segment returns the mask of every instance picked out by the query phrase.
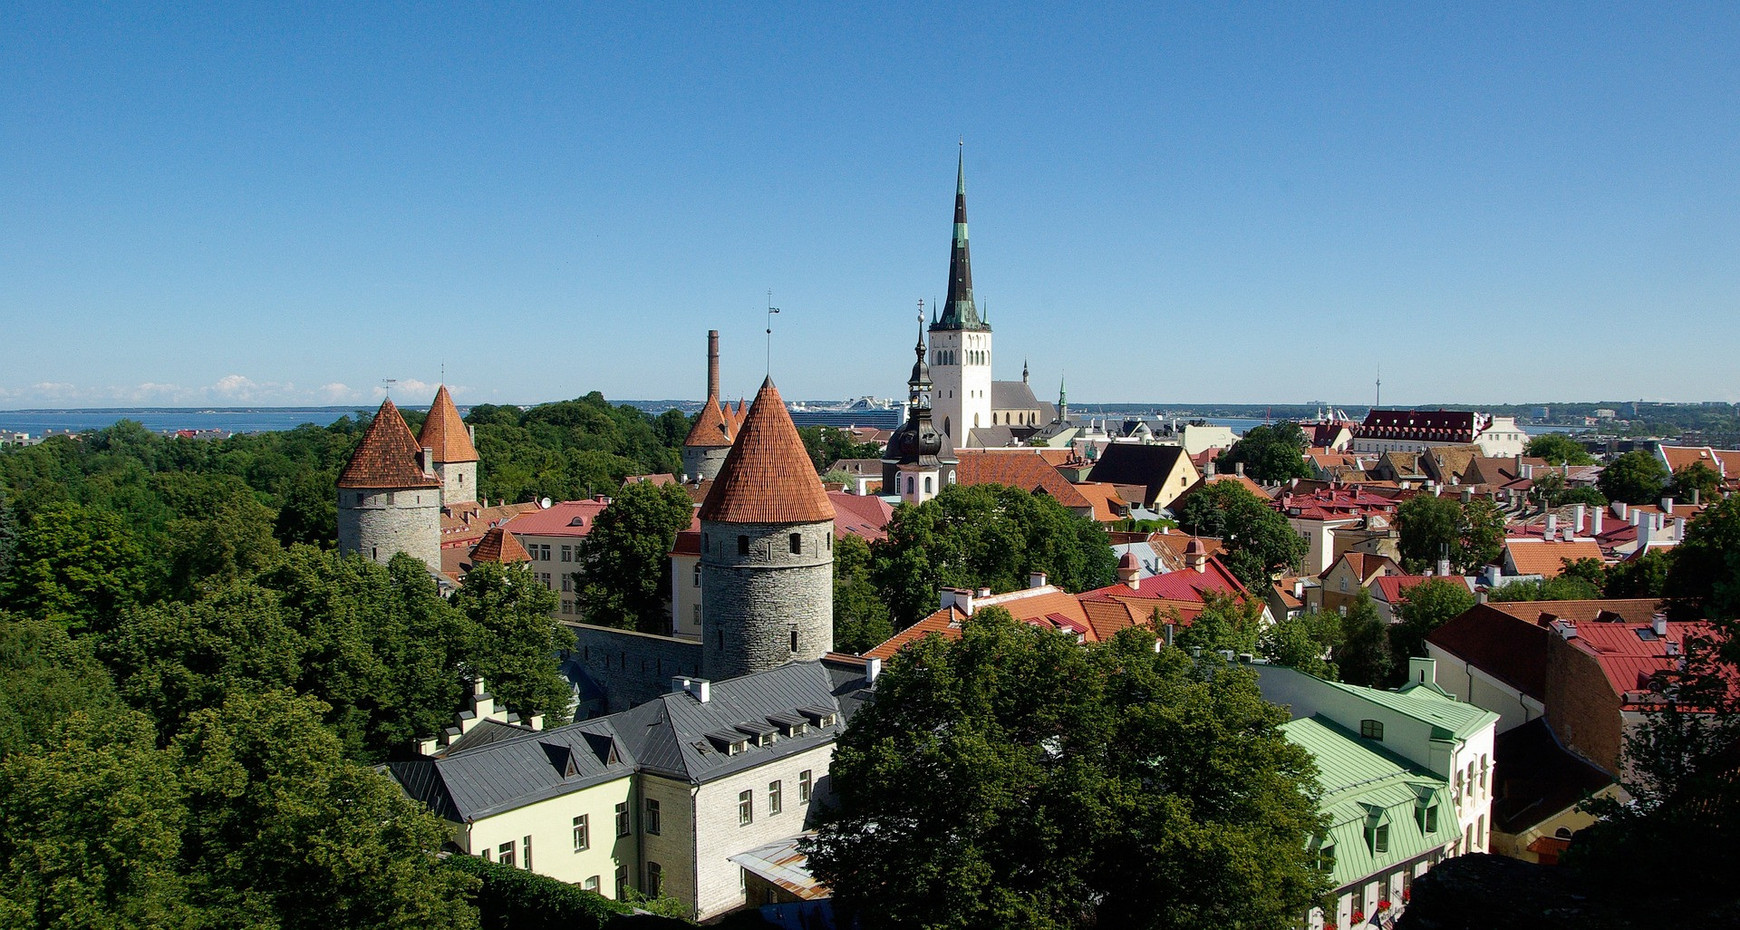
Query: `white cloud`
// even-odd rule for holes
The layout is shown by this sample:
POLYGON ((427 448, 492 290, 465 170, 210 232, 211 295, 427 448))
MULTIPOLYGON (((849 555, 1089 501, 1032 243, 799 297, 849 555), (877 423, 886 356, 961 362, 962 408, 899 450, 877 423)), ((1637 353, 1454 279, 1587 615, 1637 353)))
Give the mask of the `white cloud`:
POLYGON ((357 391, 345 384, 338 382, 323 384, 319 390, 321 398, 330 404, 334 404, 355 399, 359 396, 357 391))
MULTIPOLYGON (((394 382, 391 386, 392 390, 399 393, 399 402, 419 405, 430 403, 440 385, 423 382, 417 379, 402 379, 394 382)), ((372 391, 372 397, 382 398, 388 395, 387 385, 376 386, 372 391)))

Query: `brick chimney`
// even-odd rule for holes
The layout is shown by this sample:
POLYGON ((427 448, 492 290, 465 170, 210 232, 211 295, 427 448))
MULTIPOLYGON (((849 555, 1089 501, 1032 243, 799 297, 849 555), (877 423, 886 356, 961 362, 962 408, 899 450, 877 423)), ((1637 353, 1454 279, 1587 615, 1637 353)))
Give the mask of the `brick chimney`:
POLYGON ((707 398, 714 399, 719 398, 720 382, 718 330, 708 330, 707 383, 707 398))

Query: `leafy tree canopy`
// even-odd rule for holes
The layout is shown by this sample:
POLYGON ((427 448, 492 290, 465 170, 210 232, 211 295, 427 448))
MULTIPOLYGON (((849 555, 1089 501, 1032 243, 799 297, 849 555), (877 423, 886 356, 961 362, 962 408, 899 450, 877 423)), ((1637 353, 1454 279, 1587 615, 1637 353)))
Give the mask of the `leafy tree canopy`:
POLYGON ((1590 465, 1595 463, 1594 459, 1580 443, 1564 433, 1542 433, 1532 437, 1524 448, 1524 455, 1531 457, 1543 458, 1551 465, 1590 465))
POLYGON ((1338 666, 1329 659, 1341 646, 1341 618, 1334 614, 1313 611, 1281 619, 1261 633, 1258 646, 1260 653, 1271 663, 1287 666, 1327 680, 1337 680, 1340 674, 1338 666))
POLYGON ((1723 499, 1687 526, 1685 539, 1674 549, 1664 582, 1664 595, 1683 600, 1692 612, 1717 619, 1740 618, 1740 494, 1723 499))
POLYGON ((895 632, 887 604, 877 591, 871 577, 873 558, 870 546, 864 539, 852 534, 844 534, 834 542, 834 648, 840 651, 862 654, 890 638, 895 632))
POLYGON ((1609 499, 1634 504, 1655 504, 1666 489, 1672 477, 1660 459, 1650 452, 1635 450, 1620 455, 1603 468, 1597 484, 1602 494, 1609 499))
POLYGON ((935 609, 938 587, 987 587, 1002 593, 1026 587, 1031 572, 1044 571, 1051 582, 1068 591, 1089 590, 1114 583, 1116 563, 1103 528, 1090 519, 1073 513, 1048 496, 1033 494, 1021 489, 990 485, 946 486, 936 498, 916 506, 897 506, 886 538, 874 544, 871 577, 899 626, 910 625, 935 609))
POLYGON ((1397 511, 1400 553, 1407 570, 1419 571, 1434 564, 1447 552, 1454 570, 1465 573, 1475 572, 1482 566, 1496 561, 1502 551, 1504 516, 1490 500, 1475 498, 1465 503, 1456 498, 1419 494, 1400 504, 1397 511))
POLYGON ((1475 606, 1476 598, 1463 581, 1451 579, 1432 579, 1407 588, 1395 609, 1400 622, 1389 630, 1391 651, 1396 661, 1403 662, 1409 657, 1426 656, 1425 637, 1438 627, 1475 606))
POLYGON ((1368 590, 1361 588, 1354 603, 1340 619, 1340 643, 1332 655, 1344 681, 1362 686, 1381 687, 1386 683, 1395 665, 1387 628, 1371 599, 1368 590))
POLYGON ((670 554, 678 533, 691 525, 694 515, 693 501, 681 487, 642 482, 626 485, 596 519, 593 529, 581 542, 575 579, 579 586, 577 596, 586 622, 652 633, 669 633, 671 625, 667 602, 670 585, 670 554))
POLYGON ((1266 501, 1235 481, 1217 481, 1193 490, 1178 508, 1178 522, 1181 529, 1192 535, 1220 538, 1227 550, 1219 558, 1253 592, 1266 590, 1273 576, 1296 566, 1307 552, 1306 542, 1293 532, 1285 517, 1266 501))
POLYGON ((1073 637, 1017 623, 998 608, 978 612, 956 643, 929 636, 898 654, 878 682, 877 700, 863 707, 840 738, 830 773, 837 801, 808 847, 810 867, 834 889, 835 906, 865 927, 1289 927, 1328 890, 1326 876, 1309 862, 1309 841, 1325 827, 1316 805, 1313 764, 1280 730, 1286 712, 1262 700, 1250 672, 1209 657, 1197 666, 1182 649, 1155 649, 1151 632, 1128 629, 1107 643, 1080 647, 1073 637))
POLYGON ((1720 498, 1721 477, 1715 470, 1702 462, 1696 462, 1674 472, 1670 483, 1666 490, 1666 494, 1681 502, 1690 502, 1696 499, 1700 502, 1714 501, 1720 498))
POLYGON ((1216 459, 1216 469, 1222 473, 1233 473, 1239 463, 1245 466, 1244 474, 1259 483, 1272 484, 1295 478, 1308 478, 1313 473, 1302 456, 1308 441, 1300 425, 1290 421, 1253 427, 1216 459))
POLYGON ((819 475, 833 463, 842 459, 880 458, 883 448, 875 442, 861 443, 854 441, 849 433, 831 426, 799 427, 799 434, 815 469, 819 475))

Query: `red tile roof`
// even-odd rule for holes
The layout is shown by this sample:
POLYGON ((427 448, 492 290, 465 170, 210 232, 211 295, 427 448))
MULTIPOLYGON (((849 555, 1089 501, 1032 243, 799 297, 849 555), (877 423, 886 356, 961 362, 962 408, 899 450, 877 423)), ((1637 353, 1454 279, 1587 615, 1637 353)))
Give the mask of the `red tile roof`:
POLYGON ((715 522, 775 524, 832 521, 836 515, 794 424, 770 376, 764 382, 747 415, 700 511, 701 519, 715 522))
POLYGON ((512 532, 520 536, 557 536, 584 537, 590 533, 597 517, 608 505, 608 500, 561 501, 546 509, 530 511, 514 518, 507 525, 512 532))
POLYGON ((1102 522, 1113 522, 1121 518, 1128 506, 1127 501, 1120 495, 1119 486, 1107 483, 1083 482, 1072 485, 1076 490, 1093 505, 1093 519, 1102 522))
POLYGON ((956 473, 958 483, 962 485, 998 484, 1037 493, 1042 492, 1052 497, 1065 507, 1073 509, 1092 509, 1092 503, 1066 479, 1040 453, 1046 450, 1024 449, 1004 450, 961 449, 957 451, 958 462, 956 473))
POLYGON ((1452 619, 1427 635, 1427 641, 1443 649, 1536 700, 1545 700, 1548 641, 1556 634, 1505 608, 1531 606, 1522 604, 1480 604, 1452 619))
POLYGON ((490 529, 473 549, 470 555, 473 563, 492 562, 507 564, 531 561, 531 557, 527 551, 510 532, 499 526, 490 529))
POLYGON ((1656 637, 1648 623, 1610 623, 1592 622, 1576 624, 1576 637, 1569 641, 1596 660, 1625 709, 1634 709, 1650 704, 1648 700, 1634 700, 1627 698, 1628 691, 1650 693, 1658 690, 1658 676, 1674 670, 1689 638, 1695 636, 1708 636, 1711 628, 1708 623, 1669 622, 1666 637, 1656 637), (1676 655, 1669 655, 1670 644, 1677 650, 1676 655))
POLYGON ((418 438, 419 447, 431 449, 435 463, 454 463, 479 461, 479 457, 466 426, 461 418, 446 386, 441 384, 418 438))
POLYGON ((1579 623, 1594 621, 1603 614, 1617 616, 1628 622, 1637 623, 1648 622, 1661 607, 1662 601, 1652 598, 1598 599, 1491 603, 1487 606, 1524 620, 1544 626, 1554 617, 1579 623))
MULTIPOLYGON (((1000 607, 1006 610, 1018 621, 1053 629, 1061 629, 1085 635, 1089 641, 1097 641, 1094 630, 1083 604, 1077 597, 1050 585, 1037 588, 1024 589, 974 600, 974 612, 989 607, 1000 607)), ((938 610, 866 653, 867 657, 887 659, 911 642, 933 632, 951 640, 960 639, 961 625, 967 615, 957 607, 951 606, 938 610)))
POLYGON ((696 420, 684 442, 684 446, 705 447, 724 447, 732 445, 735 433, 736 424, 733 417, 722 410, 717 398, 709 397, 703 406, 696 420))
POLYGON ((1528 539, 1508 539, 1505 544, 1505 550, 1517 573, 1523 575, 1540 575, 1546 578, 1558 577, 1564 571, 1564 560, 1577 561, 1583 559, 1603 560, 1603 553, 1600 545, 1593 541, 1551 541, 1528 539))
POLYGON ((849 533, 863 538, 867 541, 874 541, 886 538, 886 527, 892 516, 893 508, 889 503, 876 496, 854 495, 837 491, 829 491, 828 496, 835 509, 835 535, 839 537, 849 533))
POLYGON ((1248 592, 1234 575, 1217 558, 1209 557, 1202 572, 1187 569, 1141 578, 1133 588, 1123 582, 1083 593, 1082 599, 1116 598, 1122 600, 1168 600, 1201 603, 1207 593, 1243 595, 1248 592))
POLYGON ((391 400, 387 398, 382 404, 337 482, 339 488, 389 489, 439 488, 440 480, 422 470, 422 447, 391 400))

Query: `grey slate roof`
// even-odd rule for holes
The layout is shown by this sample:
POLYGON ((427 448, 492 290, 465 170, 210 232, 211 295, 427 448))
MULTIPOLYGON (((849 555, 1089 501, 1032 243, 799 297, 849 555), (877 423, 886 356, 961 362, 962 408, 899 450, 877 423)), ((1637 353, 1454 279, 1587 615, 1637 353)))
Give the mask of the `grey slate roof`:
POLYGON ((704 705, 687 692, 670 693, 621 713, 544 731, 497 735, 439 758, 392 762, 388 768, 407 794, 449 821, 467 822, 644 771, 699 784, 832 742, 865 698, 862 667, 807 661, 711 684, 709 701, 704 705), (806 710, 830 710, 839 717, 833 724, 790 739, 778 737, 772 743, 729 755, 714 747, 707 734, 723 731, 745 736, 739 725, 762 731, 778 726, 768 718, 804 717, 806 710))
POLYGON ((1055 405, 1036 398, 1029 383, 1021 381, 993 381, 992 385, 990 406, 992 410, 1023 410, 1028 409, 1040 411, 1039 423, 1044 424, 1055 418, 1056 412, 1055 405))
POLYGON ((388 768, 410 797, 425 803, 440 816, 453 821, 469 821, 623 777, 634 770, 634 759, 608 717, 498 740, 439 758, 394 762, 388 768))
POLYGON ((1173 472, 1184 453, 1180 446, 1130 443, 1109 443, 1102 451, 1088 477, 1089 481, 1146 487, 1144 505, 1153 502, 1162 484, 1173 472))

